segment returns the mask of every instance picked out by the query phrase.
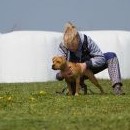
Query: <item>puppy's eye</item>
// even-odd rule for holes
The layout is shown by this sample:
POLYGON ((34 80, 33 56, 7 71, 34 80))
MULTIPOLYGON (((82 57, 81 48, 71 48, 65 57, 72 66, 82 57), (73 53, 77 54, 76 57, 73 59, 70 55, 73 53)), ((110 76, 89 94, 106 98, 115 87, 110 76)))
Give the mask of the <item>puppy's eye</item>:
POLYGON ((60 63, 60 61, 57 61, 57 63, 60 63))

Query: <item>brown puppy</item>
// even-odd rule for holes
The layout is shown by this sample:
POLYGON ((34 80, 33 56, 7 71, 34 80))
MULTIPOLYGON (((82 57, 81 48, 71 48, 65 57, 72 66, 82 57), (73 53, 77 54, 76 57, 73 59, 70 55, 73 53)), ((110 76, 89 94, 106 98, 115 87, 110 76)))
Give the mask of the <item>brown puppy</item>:
POLYGON ((72 95, 72 91, 73 91, 71 87, 71 82, 74 81, 76 82, 76 86, 75 95, 79 95, 80 87, 80 77, 84 75, 88 77, 91 82, 100 89, 101 93, 103 94, 104 92, 102 88, 99 84, 93 73, 88 69, 84 72, 82 72, 80 65, 80 63, 76 63, 68 62, 64 56, 54 56, 52 60, 53 64, 52 65, 52 69, 55 70, 61 70, 61 74, 63 74, 69 91, 69 95, 72 95), (65 71, 68 71, 66 70, 70 69, 71 66, 72 69, 71 76, 67 77, 69 76, 64 75, 65 71))

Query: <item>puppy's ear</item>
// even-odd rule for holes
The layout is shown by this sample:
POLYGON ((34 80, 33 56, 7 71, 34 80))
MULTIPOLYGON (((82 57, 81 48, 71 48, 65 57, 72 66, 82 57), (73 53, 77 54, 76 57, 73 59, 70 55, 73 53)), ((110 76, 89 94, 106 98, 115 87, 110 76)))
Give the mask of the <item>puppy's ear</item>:
POLYGON ((56 57, 54 56, 52 59, 52 61, 54 61, 56 57))
POLYGON ((62 60, 65 61, 66 61, 66 57, 65 56, 61 56, 62 60))

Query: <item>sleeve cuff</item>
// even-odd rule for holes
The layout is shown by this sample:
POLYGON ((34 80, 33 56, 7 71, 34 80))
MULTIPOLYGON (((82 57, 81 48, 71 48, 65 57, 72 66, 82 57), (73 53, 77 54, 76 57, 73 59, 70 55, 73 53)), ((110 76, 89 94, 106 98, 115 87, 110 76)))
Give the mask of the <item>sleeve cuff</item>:
POLYGON ((60 72, 56 74, 56 79, 60 81, 64 79, 65 78, 61 76, 60 72))

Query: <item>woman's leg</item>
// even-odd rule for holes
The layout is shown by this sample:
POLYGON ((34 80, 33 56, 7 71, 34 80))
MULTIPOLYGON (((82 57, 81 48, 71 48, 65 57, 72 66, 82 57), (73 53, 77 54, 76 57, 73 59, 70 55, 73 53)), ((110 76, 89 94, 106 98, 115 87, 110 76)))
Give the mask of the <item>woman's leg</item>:
POLYGON ((108 53, 104 53, 104 55, 107 61, 105 65, 101 67, 97 68, 91 68, 92 72, 95 74, 100 72, 107 68, 108 68, 108 72, 111 80, 113 89, 115 94, 118 95, 125 94, 122 92, 122 88, 121 85, 122 87, 122 82, 120 70, 119 63, 118 59, 115 53, 113 52, 106 52, 108 53))
POLYGON ((124 94, 122 92, 121 85, 122 87, 121 75, 120 71, 119 62, 117 57, 115 53, 111 52, 106 52, 108 53, 104 53, 105 57, 107 61, 108 68, 108 72, 111 80, 113 89, 115 94, 119 95, 124 94))

